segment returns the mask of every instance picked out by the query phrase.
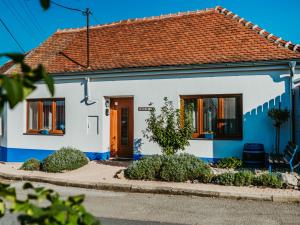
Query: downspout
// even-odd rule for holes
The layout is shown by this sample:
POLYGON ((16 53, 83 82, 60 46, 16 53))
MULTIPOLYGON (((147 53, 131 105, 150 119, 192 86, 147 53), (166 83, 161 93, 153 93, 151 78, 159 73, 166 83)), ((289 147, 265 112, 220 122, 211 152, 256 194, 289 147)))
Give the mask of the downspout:
POLYGON ((295 107, 294 94, 294 89, 293 80, 295 73, 296 61, 290 61, 289 64, 290 73, 289 86, 290 105, 291 118, 290 121, 290 140, 291 142, 295 142, 295 124, 294 126, 295 116, 294 111, 295 107))
POLYGON ((88 77, 85 78, 86 83, 86 87, 84 88, 86 88, 85 92, 85 96, 86 104, 89 105, 96 103, 96 100, 92 100, 90 94, 90 90, 89 86, 90 82, 90 78, 88 77))

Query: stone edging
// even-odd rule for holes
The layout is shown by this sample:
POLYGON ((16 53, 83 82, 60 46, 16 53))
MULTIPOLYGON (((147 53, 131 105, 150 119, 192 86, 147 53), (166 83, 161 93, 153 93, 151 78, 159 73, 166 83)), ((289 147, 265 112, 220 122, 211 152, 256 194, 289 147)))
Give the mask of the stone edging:
POLYGON ((179 188, 159 187, 155 187, 144 185, 118 184, 109 183, 101 182, 89 182, 81 183, 71 182, 67 180, 60 179, 46 178, 37 176, 15 175, 8 174, 0 172, 0 178, 8 180, 24 181, 39 182, 68 187, 73 187, 91 189, 100 190, 115 191, 124 192, 143 193, 162 194, 181 195, 192 196, 209 197, 218 198, 216 197, 225 198, 239 200, 255 200, 264 201, 283 202, 287 202, 300 203, 300 196, 286 196, 264 195, 253 195, 245 193, 242 194, 238 193, 233 193, 218 191, 195 190, 191 189, 179 188))

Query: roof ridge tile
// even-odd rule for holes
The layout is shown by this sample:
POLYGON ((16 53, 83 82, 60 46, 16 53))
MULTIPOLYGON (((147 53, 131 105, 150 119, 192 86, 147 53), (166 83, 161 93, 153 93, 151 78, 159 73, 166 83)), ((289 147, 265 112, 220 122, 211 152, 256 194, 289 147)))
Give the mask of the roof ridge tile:
MULTIPOLYGON (((101 24, 90 26, 90 29, 93 29, 102 27, 113 26, 122 24, 127 23, 131 23, 158 20, 164 19, 171 18, 179 17, 189 15, 195 15, 207 12, 211 12, 215 11, 215 8, 206 8, 202 10, 197 10, 184 12, 180 12, 167 14, 163 14, 159 16, 155 16, 139 18, 131 18, 114 22, 101 24)), ((82 31, 86 30, 86 27, 79 27, 77 28, 71 28, 57 29, 56 33, 60 33, 73 32, 82 31)))
POLYGON ((243 25, 248 28, 249 28, 265 38, 269 41, 273 43, 281 46, 295 52, 300 52, 300 46, 299 44, 295 44, 290 41, 283 40, 281 37, 278 37, 268 32, 264 29, 260 27, 256 24, 254 24, 250 21, 245 20, 245 19, 240 17, 227 9, 220 6, 216 6, 215 9, 217 11, 221 14, 223 14, 228 17, 231 16, 231 20, 232 19, 243 25), (272 37, 273 39, 273 40, 271 39, 272 37))

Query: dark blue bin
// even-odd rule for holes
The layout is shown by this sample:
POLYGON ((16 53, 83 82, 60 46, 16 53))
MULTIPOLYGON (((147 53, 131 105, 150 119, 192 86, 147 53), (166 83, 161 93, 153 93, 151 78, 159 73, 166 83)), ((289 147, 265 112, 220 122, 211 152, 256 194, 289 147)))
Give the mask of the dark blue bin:
POLYGON ((247 143, 245 144, 244 145, 243 154, 243 158, 244 164, 248 167, 256 168, 260 168, 265 167, 265 163, 266 155, 265 151, 264 146, 263 144, 255 143, 247 143))

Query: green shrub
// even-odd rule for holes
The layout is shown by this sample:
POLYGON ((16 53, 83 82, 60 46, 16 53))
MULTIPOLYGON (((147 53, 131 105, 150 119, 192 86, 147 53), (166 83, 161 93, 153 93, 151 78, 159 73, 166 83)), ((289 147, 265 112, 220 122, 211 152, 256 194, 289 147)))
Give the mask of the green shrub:
POLYGON ((181 154, 178 156, 179 160, 179 164, 182 164, 186 169, 187 175, 187 179, 190 180, 197 180, 204 183, 207 183, 211 181, 213 174, 210 168, 205 162, 193 155, 184 153, 185 154, 181 154))
POLYGON ((161 180, 168 181, 183 182, 189 180, 198 180, 206 183, 211 181, 212 176, 212 172, 210 168, 203 161, 192 155, 186 154, 179 154, 181 155, 161 156, 157 156, 159 155, 144 158, 138 161, 133 162, 124 172, 126 178, 130 179, 147 180, 161 180))
POLYGON ((275 188, 282 188, 283 184, 283 183, 278 174, 274 174, 264 173, 265 174, 260 174, 260 175, 254 178, 253 183, 258 186, 261 186, 275 188))
POLYGON ((81 151, 71 147, 63 147, 43 160, 42 169, 47 172, 61 172, 67 170, 72 170, 77 169, 87 164, 88 160, 85 154, 81 151))
POLYGON ((32 158, 24 162, 20 168, 22 170, 35 171, 39 171, 41 167, 41 165, 40 161, 34 158, 32 158))
POLYGON ((248 186, 252 184, 253 182, 254 177, 255 177, 253 172, 252 172, 248 170, 244 170, 234 174, 234 185, 237 186, 248 186))
POLYGON ((218 161, 217 166, 219 168, 230 168, 234 169, 238 168, 242 166, 242 160, 239 159, 234 157, 228 157, 230 158, 225 158, 218 161))
MULTIPOLYGON (((151 142, 157 143, 162 149, 162 154, 167 155, 173 155, 180 151, 180 150, 184 150, 186 146, 189 146, 189 141, 192 136, 193 130, 191 112, 190 110, 186 112, 183 121, 182 120, 183 115, 181 114, 180 110, 173 106, 173 102, 168 100, 167 97, 164 97, 164 103, 160 110, 159 115, 156 111, 155 107, 153 107, 149 114, 149 118, 146 119, 147 128, 143 132, 144 137, 148 139, 151 142)), ((148 106, 154 106, 151 102, 148 106)))
POLYGON ((213 183, 223 185, 229 186, 234 184, 235 176, 235 175, 236 174, 232 173, 227 172, 227 173, 220 174, 213 177, 213 183))
POLYGON ((187 170, 186 165, 181 164, 180 161, 179 157, 174 155, 175 156, 165 156, 163 162, 162 167, 160 173, 160 179, 166 181, 183 182, 188 180, 188 174, 187 170))
POLYGON ((159 176, 159 172, 161 168, 162 162, 162 157, 157 155, 154 156, 146 157, 134 162, 124 171, 125 177, 129 179, 146 180, 154 180, 158 178, 159 176))
POLYGON ((164 156, 161 170, 160 175, 161 180, 168 181, 183 182, 189 180, 198 180, 205 183, 210 182, 212 176, 212 172, 210 168, 203 161, 192 155, 188 154, 179 154, 181 155, 164 156))

